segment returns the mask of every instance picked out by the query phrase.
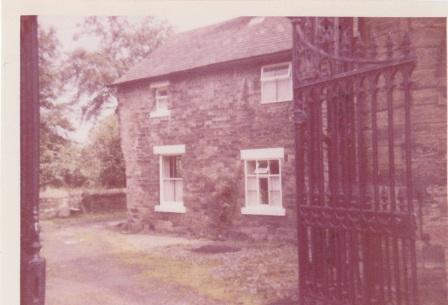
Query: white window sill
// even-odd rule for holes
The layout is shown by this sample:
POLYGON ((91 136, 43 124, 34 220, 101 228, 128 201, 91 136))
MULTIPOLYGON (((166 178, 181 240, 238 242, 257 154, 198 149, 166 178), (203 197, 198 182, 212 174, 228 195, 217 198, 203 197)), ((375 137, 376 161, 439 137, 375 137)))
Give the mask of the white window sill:
POLYGON ((150 118, 167 117, 171 116, 170 115, 170 110, 155 110, 157 111, 152 111, 150 114, 150 118))
POLYGON ((268 104, 275 103, 288 102, 292 102, 292 98, 288 98, 290 99, 281 100, 267 101, 261 101, 261 104, 268 104))
POLYGON ((240 154, 241 160, 260 160, 267 159, 265 160, 278 159, 284 159, 284 148, 282 147, 278 147, 276 148, 272 148, 250 149, 246 149, 240 150, 240 154))
POLYGON ((253 206, 243 207, 241 210, 241 214, 246 215, 257 215, 276 216, 285 216, 285 209, 281 207, 264 206, 258 205, 257 206, 253 206))
POLYGON ((158 205, 155 206, 154 209, 156 212, 160 212, 179 213, 186 213, 186 208, 184 207, 182 202, 167 202, 169 203, 165 203, 158 205))

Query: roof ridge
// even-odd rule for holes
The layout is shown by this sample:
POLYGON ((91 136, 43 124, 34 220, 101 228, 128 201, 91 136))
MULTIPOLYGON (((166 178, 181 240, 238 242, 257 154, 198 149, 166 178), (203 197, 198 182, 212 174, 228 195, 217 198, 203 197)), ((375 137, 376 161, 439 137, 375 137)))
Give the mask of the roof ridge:
POLYGON ((198 67, 245 58, 275 53, 292 48, 292 40, 289 28, 291 23, 282 16, 240 16, 230 19, 175 34, 147 56, 139 63, 130 69, 116 81, 112 85, 116 85, 140 79, 155 77, 192 69, 198 67), (265 17, 262 21, 250 24, 250 21, 258 17, 265 17))
POLYGON ((207 29, 213 28, 217 28, 225 24, 229 24, 232 23, 238 19, 244 19, 249 17, 251 18, 254 16, 240 16, 224 20, 217 23, 215 23, 207 25, 202 26, 188 30, 179 32, 172 36, 174 37, 178 35, 185 34, 202 30, 207 29))
POLYGON ((156 52, 162 47, 165 45, 169 45, 170 43, 179 39, 184 38, 190 36, 200 35, 204 30, 208 30, 210 32, 218 29, 222 27, 227 24, 231 24, 235 23, 236 20, 240 19, 242 20, 249 17, 250 16, 239 16, 230 19, 224 20, 220 22, 203 26, 185 31, 177 33, 168 38, 165 42, 152 52, 147 55, 142 61, 143 62, 155 52, 156 52))

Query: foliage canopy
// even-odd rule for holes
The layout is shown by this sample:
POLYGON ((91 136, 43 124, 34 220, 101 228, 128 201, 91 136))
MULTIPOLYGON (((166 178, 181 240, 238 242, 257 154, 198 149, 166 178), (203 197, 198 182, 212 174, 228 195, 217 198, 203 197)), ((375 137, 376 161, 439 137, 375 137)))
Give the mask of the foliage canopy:
POLYGON ((64 69, 69 81, 73 87, 72 103, 78 104, 82 102, 81 109, 85 119, 90 119, 97 116, 106 108, 115 106, 115 98, 111 89, 107 87, 133 66, 142 60, 162 43, 172 32, 171 27, 165 22, 153 17, 141 17, 135 22, 131 22, 128 18, 115 16, 107 17, 100 17, 92 16, 84 19, 83 23, 79 24, 80 30, 74 38, 90 37, 97 43, 97 47, 94 51, 83 48, 76 49, 69 54, 64 69))
POLYGON ((84 186, 121 187, 125 185, 124 163, 120 145, 119 126, 116 115, 104 116, 108 109, 113 109, 116 104, 113 90, 106 87, 161 44, 172 32, 172 28, 165 22, 153 17, 140 17, 134 20, 124 17, 92 17, 85 18, 78 26, 74 39, 83 39, 90 42, 90 45, 64 53, 54 28, 44 29, 39 27, 40 123, 40 187, 79 187, 84 186), (76 131, 75 125, 83 124, 88 122, 97 124, 91 133, 88 143, 83 145, 71 139, 70 134, 76 131))

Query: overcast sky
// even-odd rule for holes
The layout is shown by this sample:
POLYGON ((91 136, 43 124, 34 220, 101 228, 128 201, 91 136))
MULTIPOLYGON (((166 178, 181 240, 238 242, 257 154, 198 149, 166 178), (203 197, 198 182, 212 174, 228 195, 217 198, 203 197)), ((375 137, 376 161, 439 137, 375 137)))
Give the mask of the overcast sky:
MULTIPOLYGON (((76 30, 76 23, 81 22, 83 18, 82 16, 38 16, 39 23, 46 28, 52 26, 56 29, 58 37, 62 44, 65 50, 69 50, 79 46, 86 48, 95 43, 91 41, 82 40, 78 41, 73 41, 72 37, 76 30)), ((211 24, 235 17, 237 16, 228 12, 219 13, 219 11, 212 14, 186 15, 170 14, 162 16, 155 16, 164 19, 174 26, 176 32, 184 31, 211 24)))

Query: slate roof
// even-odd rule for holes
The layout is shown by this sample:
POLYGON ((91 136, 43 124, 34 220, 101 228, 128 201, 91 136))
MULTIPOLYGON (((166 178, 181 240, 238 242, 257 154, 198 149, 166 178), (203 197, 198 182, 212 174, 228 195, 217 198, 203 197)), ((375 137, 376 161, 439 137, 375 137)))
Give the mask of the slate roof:
POLYGON ((116 85, 140 79, 151 78, 210 65, 257 56, 271 54, 292 49, 291 25, 289 20, 284 17, 239 17, 216 24, 180 33, 172 37, 141 62, 132 68, 112 85, 116 85))

